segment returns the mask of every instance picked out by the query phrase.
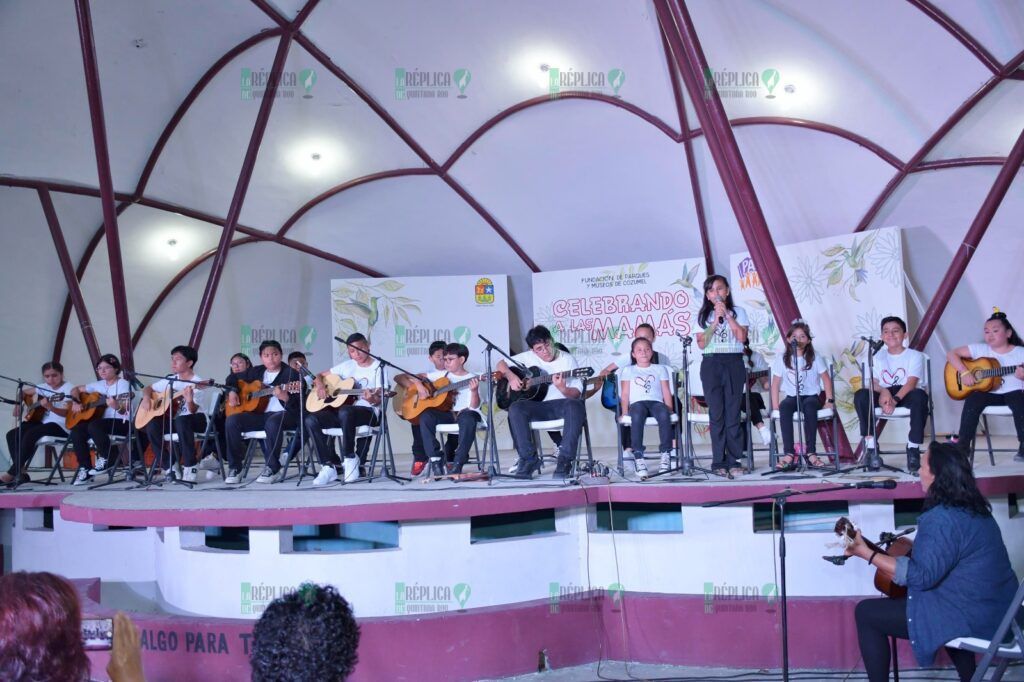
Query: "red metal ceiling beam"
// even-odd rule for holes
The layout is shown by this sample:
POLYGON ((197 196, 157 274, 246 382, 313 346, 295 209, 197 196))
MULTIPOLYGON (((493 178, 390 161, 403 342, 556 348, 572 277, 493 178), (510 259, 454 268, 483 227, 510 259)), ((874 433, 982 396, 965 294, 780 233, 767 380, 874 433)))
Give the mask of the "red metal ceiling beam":
POLYGON ((910 344, 915 350, 923 350, 938 323, 965 271, 1007 192, 1024 162, 1024 131, 1023 129, 996 178, 990 190, 966 234, 919 325, 910 344))
POLYGON ((75 0, 75 4, 90 114, 104 222, 104 229, 107 247, 116 323, 122 365, 130 370, 134 368, 122 257, 120 246, 115 203, 115 195, 110 168, 101 90, 94 41, 89 0, 75 0))
POLYGON ((67 247, 61 227, 49 192, 44 189, 38 189, 38 194, 60 264, 68 289, 68 294, 78 318, 84 339, 93 367, 98 363, 100 355, 99 347, 91 321, 67 247))
POLYGON ((159 158, 171 135, 197 98, 218 73, 229 63, 238 56, 254 46, 273 37, 280 36, 282 31, 275 29, 268 29, 244 40, 229 50, 214 63, 201 77, 182 101, 163 130, 148 158, 133 196, 139 197, 143 195, 151 175, 159 158))
POLYGON ((1006 161, 1006 157, 960 157, 962 158, 947 159, 925 162, 920 164, 910 172, 915 173, 941 169, 996 165, 1001 167, 1006 161))
POLYGON ((707 276, 715 272, 715 268, 710 245, 710 240, 702 198, 699 178, 685 106, 677 71, 673 62, 671 51, 664 28, 659 25, 663 49, 665 56, 680 128, 680 137, 683 143, 689 177, 705 263, 707 276))
POLYGON ((944 12, 926 0, 907 0, 913 5, 949 33, 990 70, 994 74, 1000 73, 1003 65, 976 39, 965 29, 944 12))
MULTIPOLYGON (((151 304, 135 331, 132 338, 133 344, 137 346, 143 334, 159 308, 167 297, 186 276, 217 253, 217 249, 211 249, 193 260, 175 275, 164 287, 151 304)), ((254 237, 247 237, 232 242, 229 248, 232 248, 251 243, 257 243, 261 241, 254 237)))
POLYGON ((1007 63, 998 73, 994 75, 956 109, 950 116, 925 142, 915 155, 893 176, 862 218, 853 232, 865 231, 895 190, 910 173, 914 172, 923 163, 925 158, 943 138, 1001 82, 1012 75, 1024 62, 1024 50, 1007 63))
POLYGON ((221 237, 206 287, 202 296, 190 340, 190 345, 197 350, 200 346, 211 308, 224 267, 230 246, 252 175, 262 140, 276 96, 286 58, 291 44, 292 34, 286 31, 281 37, 272 67, 267 86, 263 96, 226 218, 221 237))
POLYGON ((277 237, 284 237, 294 224, 311 209, 332 196, 361 185, 385 179, 398 177, 418 175, 427 175, 434 176, 437 174, 430 168, 407 168, 380 172, 359 177, 340 184, 325 191, 307 202, 291 215, 277 232, 277 237))

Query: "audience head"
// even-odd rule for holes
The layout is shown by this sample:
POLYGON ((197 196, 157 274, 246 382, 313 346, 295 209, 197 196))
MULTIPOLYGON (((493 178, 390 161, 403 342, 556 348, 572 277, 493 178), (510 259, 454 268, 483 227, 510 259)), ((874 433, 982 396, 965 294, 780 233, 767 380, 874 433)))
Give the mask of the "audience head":
POLYGON ((983 516, 991 513, 991 506, 978 489, 968 455, 956 444, 932 441, 922 458, 920 473, 921 486, 926 495, 924 506, 925 511, 937 505, 959 508, 974 514, 983 516))
POLYGON ((254 626, 251 651, 252 678, 253 682, 331 682, 345 680, 356 666, 360 631, 348 603, 332 586, 320 586, 305 582, 297 591, 272 601, 254 626))
POLYGON ((73 586, 63 578, 50 573, 15 572, 0 577, 0 679, 10 682, 34 682, 44 680, 56 680, 72 682, 84 682, 89 679, 90 665, 81 641, 81 616, 78 596, 73 586))

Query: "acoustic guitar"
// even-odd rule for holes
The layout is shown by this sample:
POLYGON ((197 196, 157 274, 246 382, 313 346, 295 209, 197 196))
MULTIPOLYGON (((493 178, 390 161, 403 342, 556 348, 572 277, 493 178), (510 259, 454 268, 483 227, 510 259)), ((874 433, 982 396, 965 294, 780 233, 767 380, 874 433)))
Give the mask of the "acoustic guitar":
MULTIPOLYGON (((47 410, 39 403, 35 394, 23 396, 23 401, 25 405, 24 421, 32 423, 41 422, 47 410)), ((56 393, 45 396, 52 404, 63 402, 66 398, 63 393, 56 393)))
MULTIPOLYGON (((879 545, 872 542, 863 537, 865 543, 873 552, 894 557, 907 556, 911 554, 913 544, 911 540, 903 535, 914 530, 910 529, 899 535, 888 533, 883 533, 879 545)), ((876 569, 874 580, 874 586, 881 593, 892 598, 903 598, 907 596, 907 587, 893 583, 893 576, 881 569, 876 569)), ((840 539, 844 549, 852 544, 855 539, 857 530, 856 526, 846 517, 841 517, 835 524, 834 531, 840 539)), ((842 564, 848 557, 826 557, 824 559, 833 563, 842 564)))
MULTIPOLYGON (((356 380, 352 378, 344 379, 334 374, 326 374, 322 378, 328 397, 320 399, 315 389, 310 391, 307 397, 305 405, 306 411, 311 413, 320 411, 326 408, 339 408, 344 405, 355 401, 357 397, 362 395, 365 389, 356 387, 356 380)), ((394 394, 389 392, 389 396, 394 394)))
POLYGON ((588 378, 594 375, 595 371, 592 367, 583 367, 551 374, 536 366, 531 366, 524 371, 518 367, 514 366, 509 369, 522 380, 523 385, 520 390, 514 391, 509 388, 508 380, 503 375, 498 382, 496 392, 496 400, 498 407, 507 411, 512 404, 520 400, 543 401, 546 395, 550 384, 556 376, 568 379, 573 378, 588 378))
POLYGON ((980 358, 976 359, 961 359, 964 365, 970 373, 974 376, 976 383, 971 386, 964 385, 958 372, 953 365, 947 362, 944 371, 944 377, 946 390, 949 397, 955 400, 963 400, 973 392, 990 392, 999 388, 1003 382, 1002 377, 1014 373, 1018 366, 1002 366, 993 358, 980 358))
MULTIPOLYGON (((454 393, 466 387, 474 380, 483 382, 487 380, 487 374, 480 374, 467 377, 454 383, 447 377, 440 377, 433 381, 421 379, 431 395, 423 399, 414 386, 406 387, 399 387, 394 403, 396 415, 413 424, 418 424, 420 415, 427 409, 450 410, 454 401, 454 393)), ((493 375, 496 380, 499 375, 496 371, 493 375)))
MULTIPOLYGON (((176 413, 180 407, 181 402, 184 398, 184 390, 170 396, 170 385, 162 393, 153 393, 151 400, 151 408, 147 410, 140 404, 135 417, 134 424, 137 429, 144 429, 146 425, 155 418, 161 417, 169 412, 176 413)), ((213 384, 213 380, 206 380, 193 386, 199 387, 213 384)))
MULTIPOLYGON (((70 430, 79 424, 91 421, 102 416, 107 406, 108 397, 98 392, 81 393, 76 401, 81 406, 81 410, 77 412, 69 410, 66 419, 66 428, 70 430)), ((127 412, 130 393, 123 393, 113 397, 118 405, 118 412, 127 412)))
POLYGON ((239 404, 235 406, 227 404, 225 410, 227 417, 247 412, 263 412, 269 403, 270 397, 278 387, 291 394, 299 393, 301 386, 301 381, 295 381, 277 386, 265 387, 262 381, 258 380, 248 381, 238 380, 239 404))

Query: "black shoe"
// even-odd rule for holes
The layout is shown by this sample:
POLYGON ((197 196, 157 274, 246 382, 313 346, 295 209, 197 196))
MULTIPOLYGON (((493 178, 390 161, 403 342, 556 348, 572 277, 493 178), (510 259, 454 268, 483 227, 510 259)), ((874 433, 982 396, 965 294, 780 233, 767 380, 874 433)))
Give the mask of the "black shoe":
POLYGON ((920 468, 920 451, 919 447, 912 447, 908 446, 906 450, 907 456, 907 464, 908 472, 912 475, 917 476, 920 468))
POLYGON ((435 477, 442 477, 446 475, 446 472, 443 460, 438 459, 434 460, 431 460, 429 465, 431 471, 431 475, 435 477))
POLYGON ((567 476, 571 473, 573 461, 573 457, 565 457, 559 456, 556 462, 556 466, 553 473, 552 478, 561 478, 567 476))
POLYGON ((882 463, 876 447, 870 447, 865 450, 866 463, 868 471, 873 472, 879 471, 882 463))
POLYGON ((1017 453, 1014 456, 1014 461, 1019 462, 1024 462, 1024 446, 1020 446, 1017 453))
POLYGON ((532 479, 535 472, 539 472, 541 467, 541 460, 536 456, 529 459, 524 459, 520 458, 516 473, 514 474, 515 478, 527 480, 532 479))

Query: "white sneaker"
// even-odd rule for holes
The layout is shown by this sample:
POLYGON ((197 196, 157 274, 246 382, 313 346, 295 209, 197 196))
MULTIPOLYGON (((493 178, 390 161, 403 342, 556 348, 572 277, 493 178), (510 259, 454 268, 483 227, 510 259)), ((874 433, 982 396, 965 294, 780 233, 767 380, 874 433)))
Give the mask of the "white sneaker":
POLYGON ((179 480, 183 480, 183 471, 181 465, 176 463, 172 467, 169 473, 175 479, 179 480))
POLYGON ((343 462, 344 476, 344 482, 347 483, 353 482, 359 478, 359 459, 356 457, 346 457, 343 462))
POLYGON ((648 478, 649 474, 646 464, 643 458, 635 458, 634 463, 635 471, 640 480, 645 480, 648 478))
POLYGON ((225 484, 237 484, 241 482, 241 474, 239 470, 235 469, 230 469, 228 473, 224 480, 225 484))
POLYGON ((256 483, 263 484, 271 484, 280 482, 283 476, 283 470, 279 470, 275 473, 269 466, 265 466, 260 475, 256 480, 256 483))
POLYGON ((198 467, 193 466, 191 467, 185 467, 182 471, 181 475, 181 479, 185 482, 193 483, 197 482, 198 467))
POLYGON ((105 471, 107 467, 107 461, 105 457, 97 457, 95 467, 89 470, 88 473, 89 477, 95 476, 105 471))
POLYGON ((322 466, 322 467, 313 482, 313 486, 316 487, 325 486, 337 480, 338 476, 335 466, 329 464, 322 466))
POLYGON ((508 470, 508 474, 513 475, 517 474, 520 466, 521 460, 517 457, 514 463, 510 466, 508 470))
POLYGON ((663 473, 668 471, 671 467, 671 452, 664 452, 660 454, 659 473, 663 473))
POLYGON ((203 458, 198 465, 198 470, 213 471, 215 472, 220 470, 218 459, 214 455, 210 454, 203 458))
POLYGON ((763 445, 770 446, 772 437, 770 428, 766 425, 764 425, 758 429, 760 434, 763 445))
POLYGON ((72 483, 72 485, 78 486, 82 485, 86 485, 91 477, 85 468, 79 468, 76 473, 76 475, 72 483))

